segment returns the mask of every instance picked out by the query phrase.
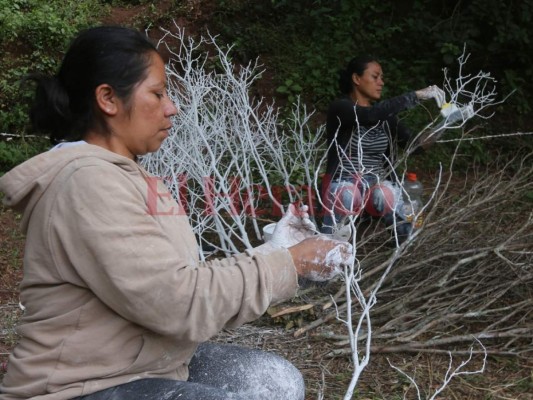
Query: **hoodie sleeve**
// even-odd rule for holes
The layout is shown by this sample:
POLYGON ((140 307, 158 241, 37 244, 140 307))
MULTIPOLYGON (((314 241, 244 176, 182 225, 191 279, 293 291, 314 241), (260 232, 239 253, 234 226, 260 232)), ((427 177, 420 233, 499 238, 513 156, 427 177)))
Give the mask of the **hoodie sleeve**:
MULTIPOLYGON (((64 279, 87 287, 104 303, 122 317, 157 333, 182 338, 196 342, 207 340, 226 326, 234 327, 257 318, 264 313, 271 302, 287 299, 294 295, 297 287, 297 277, 290 253, 283 248, 267 254, 251 253, 214 261, 201 266, 190 261, 188 244, 179 240, 165 229, 168 219, 163 222, 147 211, 146 198, 141 177, 132 178, 131 173, 114 166, 96 165, 76 169, 65 182, 57 197, 49 219, 49 244, 56 264, 64 279)), ((159 218, 175 218, 176 232, 190 229, 187 216, 164 216, 159 218)))

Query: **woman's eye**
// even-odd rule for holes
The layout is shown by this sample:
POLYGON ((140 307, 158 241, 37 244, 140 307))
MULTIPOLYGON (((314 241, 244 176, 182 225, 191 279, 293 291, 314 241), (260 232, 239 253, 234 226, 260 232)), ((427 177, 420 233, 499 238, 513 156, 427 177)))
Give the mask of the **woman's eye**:
POLYGON ((162 92, 158 92, 157 94, 156 92, 156 96, 160 99, 161 99, 165 96, 164 95, 162 92))

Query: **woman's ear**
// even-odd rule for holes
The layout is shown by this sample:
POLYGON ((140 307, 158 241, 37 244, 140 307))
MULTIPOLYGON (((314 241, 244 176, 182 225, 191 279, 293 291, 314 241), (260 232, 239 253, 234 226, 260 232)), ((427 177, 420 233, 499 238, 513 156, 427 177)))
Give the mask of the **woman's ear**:
POLYGON ((109 84, 102 84, 96 87, 95 92, 96 103, 101 112, 107 115, 112 116, 117 114, 118 110, 118 99, 114 90, 109 84))
POLYGON ((352 83, 357 86, 359 86, 360 82, 360 77, 357 73, 353 73, 352 76, 352 83))

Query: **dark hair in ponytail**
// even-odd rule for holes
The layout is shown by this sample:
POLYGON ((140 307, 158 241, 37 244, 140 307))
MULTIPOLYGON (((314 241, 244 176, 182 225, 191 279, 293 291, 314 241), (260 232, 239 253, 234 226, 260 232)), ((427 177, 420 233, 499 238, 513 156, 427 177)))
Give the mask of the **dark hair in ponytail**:
POLYGON ((82 31, 73 41, 64 57, 57 75, 50 77, 39 75, 33 75, 28 78, 37 82, 34 101, 30 111, 30 119, 33 129, 38 132, 50 135, 51 141, 56 143, 62 140, 73 140, 80 139, 92 128, 107 135, 109 130, 102 116, 95 107, 95 88, 102 84, 109 84, 114 90, 118 97, 127 103, 136 85, 145 79, 150 62, 150 54, 158 50, 146 36, 135 30, 116 26, 101 26, 82 31))
POLYGON ((70 124, 71 117, 69 109, 69 100, 67 94, 55 76, 51 77, 40 74, 35 74, 27 77, 24 82, 28 80, 33 80, 37 82, 34 101, 30 110, 30 119, 33 129, 38 133, 42 133, 49 134, 52 143, 56 143, 67 137, 66 133, 70 124))
POLYGON ((344 94, 348 94, 352 92, 352 76, 354 73, 361 76, 367 68, 368 64, 372 62, 378 62, 376 58, 368 55, 365 55, 352 58, 347 65, 345 69, 339 71, 339 88, 340 92, 344 94))

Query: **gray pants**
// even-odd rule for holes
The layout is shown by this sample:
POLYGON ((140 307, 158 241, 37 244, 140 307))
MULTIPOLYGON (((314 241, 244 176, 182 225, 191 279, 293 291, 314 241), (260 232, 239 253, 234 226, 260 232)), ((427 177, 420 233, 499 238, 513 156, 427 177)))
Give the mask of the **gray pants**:
POLYGON ((77 398, 72 400, 156 400, 160 399, 175 400, 303 400, 305 395, 305 388, 302 375, 293 365, 283 358, 271 353, 236 346, 211 343, 204 343, 198 348, 189 366, 189 380, 185 382, 165 379, 143 379, 131 382, 77 398))

